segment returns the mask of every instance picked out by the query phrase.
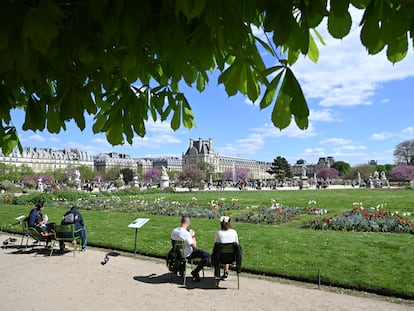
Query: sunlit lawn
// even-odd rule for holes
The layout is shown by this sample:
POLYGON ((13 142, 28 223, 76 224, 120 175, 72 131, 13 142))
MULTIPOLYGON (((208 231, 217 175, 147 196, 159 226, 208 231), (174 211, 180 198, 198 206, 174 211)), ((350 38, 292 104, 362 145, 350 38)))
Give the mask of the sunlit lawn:
MULTIPOLYGON (((319 269, 322 283, 370 291, 407 298, 414 299, 414 283, 411 278, 414 274, 414 236, 409 234, 321 231, 300 228, 304 221, 314 216, 305 215, 283 225, 273 226, 239 223, 233 223, 234 228, 238 231, 240 242, 243 248, 243 269, 247 271, 317 282, 319 269)), ((290 206, 307 207, 310 200, 316 201, 315 207, 328 209, 328 215, 333 216, 350 210, 354 202, 360 202, 367 207, 381 205, 391 211, 414 213, 414 191, 404 190, 372 189, 289 191, 209 192, 140 194, 139 197, 150 201, 163 197, 163 201, 183 201, 198 200, 201 206, 213 200, 224 200, 228 202, 235 198, 244 209, 228 211, 230 215, 237 215, 254 206, 267 206, 274 202, 290 206)), ((170 230, 179 224, 179 217, 173 217, 121 212, 113 210, 98 211, 94 210, 82 210, 88 229, 90 245, 133 251, 135 230, 127 227, 135 218, 147 218, 151 220, 138 231, 138 252, 152 256, 165 256, 170 247, 170 230)), ((211 251, 214 241, 214 235, 219 226, 218 220, 193 218, 191 226, 196 230, 199 246, 211 251)), ((1 205, 0 210, 1 223, 4 225, 13 223, 16 216, 29 213, 31 206, 19 206, 1 205)), ((46 211, 50 220, 58 222, 66 209, 62 207, 46 207, 46 211)), ((20 231, 19 226, 8 227, 8 229, 20 231)), ((124 196, 123 200, 132 199, 124 196)))

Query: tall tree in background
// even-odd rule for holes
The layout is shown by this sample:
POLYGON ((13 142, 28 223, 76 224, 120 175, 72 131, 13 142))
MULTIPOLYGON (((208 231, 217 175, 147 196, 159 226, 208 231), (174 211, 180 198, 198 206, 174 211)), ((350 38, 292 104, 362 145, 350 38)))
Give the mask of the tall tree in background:
POLYGON ((351 167, 349 163, 342 161, 336 161, 330 166, 335 169, 339 172, 339 176, 344 177, 351 169, 351 167))
POLYGON ((407 140, 398 144, 395 149, 393 153, 397 163, 400 164, 410 165, 414 165, 414 140, 407 140))
POLYGON ((283 181, 289 178, 293 177, 290 164, 288 162, 284 157, 278 156, 278 157, 274 159, 269 170, 267 170, 268 173, 274 176, 277 181, 283 181))
POLYGON ((178 184, 184 187, 188 187, 190 190, 193 188, 201 186, 201 181, 204 180, 205 176, 205 172, 202 170, 196 165, 186 165, 185 167, 184 165, 182 172, 179 172, 175 177, 177 184, 178 184))
POLYGON ((125 184, 127 184, 132 181, 134 176, 134 172, 129 168, 124 168, 120 170, 120 172, 123 176, 123 181, 124 179, 125 184))
POLYGON ((174 131, 182 125, 189 129, 197 125, 190 104, 179 88, 185 83, 201 92, 205 90, 213 71, 218 71, 218 83, 223 85, 229 97, 240 93, 263 108, 272 107, 270 118, 275 127, 285 130, 293 120, 300 129, 308 128, 309 109, 300 85, 291 67, 303 54, 316 63, 319 57, 318 44, 326 44, 316 29, 324 20, 330 36, 340 39, 348 35, 352 25, 351 6, 365 11, 359 22, 361 42, 369 54, 376 54, 384 50, 389 61, 394 63, 402 60, 413 43, 414 10, 411 1, 391 0, 376 1, 366 0, 315 0, 309 1, 287 0, 179 0, 138 1, 56 0, 28 1, 2 0, 0 6, 0 144, 4 154, 9 154, 17 145, 22 153, 22 147, 10 111, 16 109, 25 110, 25 119, 22 130, 43 131, 54 133, 66 130, 66 123, 72 119, 82 131, 85 127, 85 115, 89 114, 94 120, 93 133, 104 133, 109 143, 113 145, 131 143, 135 135, 145 137, 147 119, 168 121, 174 131), (274 58, 267 66, 263 59, 269 55, 274 58))

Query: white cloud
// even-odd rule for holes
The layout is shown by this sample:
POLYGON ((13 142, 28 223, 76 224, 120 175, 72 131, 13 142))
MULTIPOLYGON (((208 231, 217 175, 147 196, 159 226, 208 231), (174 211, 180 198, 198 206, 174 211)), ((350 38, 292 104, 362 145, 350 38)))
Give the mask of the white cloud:
POLYGON ((29 144, 33 142, 35 143, 40 142, 44 142, 47 140, 44 137, 38 134, 34 134, 36 135, 32 135, 26 138, 21 138, 21 141, 27 144, 29 144))
POLYGON ((352 11, 354 21, 354 25, 349 35, 341 40, 332 39, 326 32, 326 25, 320 25, 319 30, 327 44, 319 47, 320 53, 320 57, 317 64, 312 63, 309 59, 302 58, 293 66, 293 70, 300 81, 306 97, 309 99, 313 98, 319 100, 319 104, 326 107, 339 106, 367 105, 372 104, 371 99, 377 89, 385 82, 414 76, 412 69, 414 66, 414 55, 410 52, 403 61, 395 64, 390 63, 387 59, 384 51, 376 55, 368 55, 366 50, 362 45, 360 39, 360 34, 361 28, 356 24, 360 21, 361 11, 352 11))
POLYGON ((338 138, 329 138, 331 139, 327 139, 320 142, 320 144, 328 144, 339 145, 343 145, 351 143, 352 141, 348 139, 338 138))
POLYGON ((367 150, 367 147, 362 145, 347 145, 345 146, 341 146, 334 149, 340 151, 357 150, 367 150))
POLYGON ((240 154, 243 154, 243 156, 254 154, 263 148, 265 144, 264 138, 262 135, 254 133, 250 135, 246 138, 238 140, 235 144, 228 144, 224 147, 220 147, 216 148, 216 152, 222 155, 240 157, 240 154))
POLYGON ((401 131, 401 135, 399 135, 403 138, 408 139, 413 139, 414 137, 414 129, 413 127, 409 127, 407 128, 406 128, 401 131))
POLYGON ((386 140, 394 136, 395 135, 389 132, 381 132, 379 133, 375 133, 370 136, 369 139, 374 140, 380 141, 381 140, 386 140))
POLYGON ((267 123, 261 128, 256 128, 250 129, 265 137, 280 137, 301 138, 306 138, 311 137, 319 135, 311 123, 309 123, 308 129, 304 130, 299 129, 293 120, 292 120, 291 124, 286 128, 282 130, 278 129, 272 124, 267 123))
POLYGON ((338 116, 336 112, 335 112, 330 109, 317 110, 311 109, 310 112, 309 116, 309 120, 313 121, 332 122, 338 122, 342 121, 338 116))

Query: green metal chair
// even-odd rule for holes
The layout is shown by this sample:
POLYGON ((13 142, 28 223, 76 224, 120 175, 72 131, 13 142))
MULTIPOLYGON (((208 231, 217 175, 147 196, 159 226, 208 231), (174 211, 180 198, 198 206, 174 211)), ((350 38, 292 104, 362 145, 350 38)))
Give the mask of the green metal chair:
MULTIPOLYGON (((75 225, 73 224, 57 225, 56 223, 55 227, 54 238, 52 238, 56 241, 70 242, 74 245, 74 249, 73 253, 74 257, 77 250, 78 252, 78 248, 81 244, 81 237, 80 232, 82 229, 75 230, 75 225)), ((54 245, 52 245, 50 255, 52 255, 54 250, 54 245)))
MULTIPOLYGON (((186 277, 187 263, 190 263, 191 269, 193 269, 193 259, 190 259, 186 258, 185 253, 185 245, 184 241, 180 240, 171 240, 172 246, 173 248, 177 249, 180 255, 181 255, 182 263, 182 269, 181 274, 183 278, 183 284, 185 287, 186 283, 186 277)), ((204 267, 202 270, 203 277, 205 276, 204 271, 204 267)), ((172 278, 172 274, 171 273, 170 279, 172 278)))
MULTIPOLYGON (((25 237, 26 239, 26 249, 28 246, 29 237, 33 238, 36 241, 41 242, 45 242, 45 246, 51 239, 51 237, 46 237, 41 235, 39 231, 33 227, 29 227, 27 219, 23 219, 25 220, 22 220, 22 227, 23 235, 21 241, 21 246, 23 246, 23 242, 25 237)), ((34 244, 32 244, 32 249, 34 246, 34 244)))
POLYGON ((214 280, 214 284, 217 288, 221 279, 216 276, 220 276, 220 266, 223 264, 228 264, 234 267, 234 269, 237 273, 237 286, 239 290, 240 284, 239 277, 240 269, 241 267, 236 265, 241 265, 241 256, 238 263, 237 256, 237 246, 240 250, 240 257, 241 255, 241 250, 240 246, 236 243, 215 243, 214 249, 213 251, 212 260, 216 262, 214 264, 218 269, 218 275, 215 275, 214 280))

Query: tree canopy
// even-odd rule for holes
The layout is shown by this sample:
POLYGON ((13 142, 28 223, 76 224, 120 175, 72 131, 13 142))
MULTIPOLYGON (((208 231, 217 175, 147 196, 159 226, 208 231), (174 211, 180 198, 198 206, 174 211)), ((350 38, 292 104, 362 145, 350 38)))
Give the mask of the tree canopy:
POLYGON ((271 120, 276 127, 284 129, 294 120, 300 129, 307 129, 309 109, 299 83, 291 67, 302 54, 316 63, 319 54, 317 43, 325 44, 316 28, 326 19, 329 35, 341 39, 349 33, 352 22, 350 11, 352 6, 364 10, 360 31, 361 42, 371 55, 386 49, 387 58, 392 62, 398 62, 406 56, 413 34, 414 5, 412 1, 390 0, 375 1, 367 0, 272 0, 160 0, 142 1, 58 0, 24 1, 5 0, 0 2, 0 146, 5 155, 17 146, 22 149, 10 112, 15 109, 24 109, 25 119, 22 130, 45 131, 56 133, 66 129, 66 123, 72 119, 82 131, 85 127, 85 113, 94 118, 93 133, 104 133, 112 145, 131 143, 134 136, 145 136, 147 119, 168 121, 174 131, 183 126, 190 129, 196 125, 191 106, 179 87, 184 83, 202 92, 206 87, 213 71, 219 71, 218 83, 223 84, 228 95, 243 94, 262 108, 272 107, 271 120), (261 53, 264 49, 274 57, 274 63, 269 66, 264 63, 261 53))
POLYGON ((393 154, 396 160, 396 163, 408 165, 414 165, 414 140, 407 140, 398 144, 395 149, 393 154))

